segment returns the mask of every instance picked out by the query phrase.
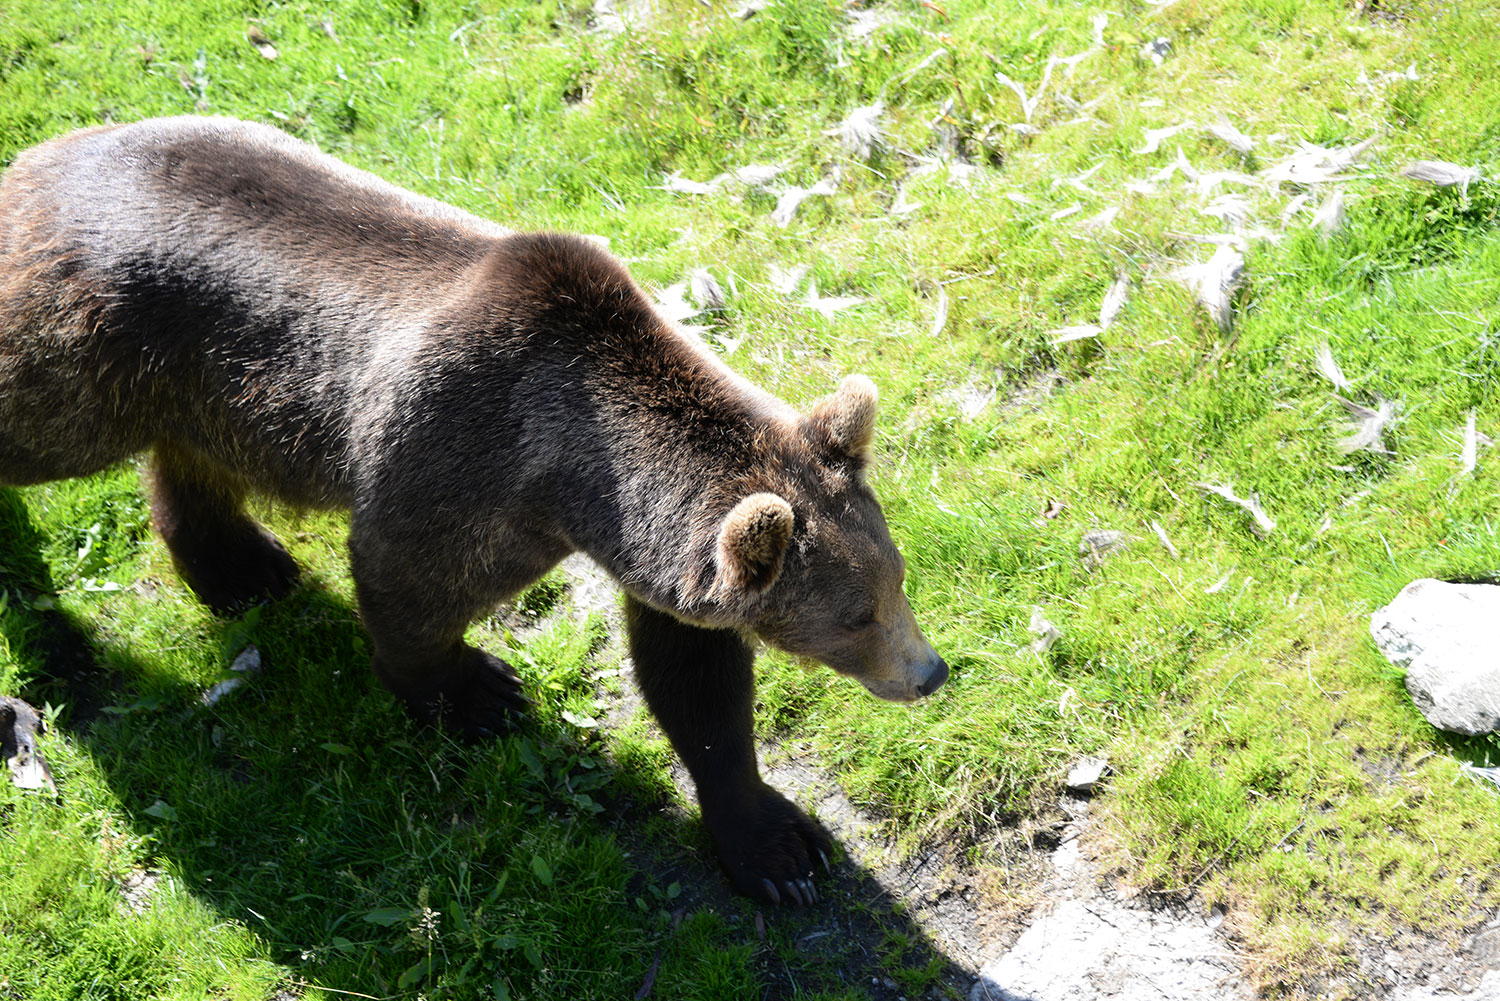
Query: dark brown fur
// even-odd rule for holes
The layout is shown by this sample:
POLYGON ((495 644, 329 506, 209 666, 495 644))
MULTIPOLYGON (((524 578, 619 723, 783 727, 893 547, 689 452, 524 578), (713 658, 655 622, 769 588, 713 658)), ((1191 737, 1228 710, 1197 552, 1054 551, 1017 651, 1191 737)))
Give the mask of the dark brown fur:
POLYGON ((78 132, 23 153, 0 183, 0 483, 23 484, 88 474, 150 448, 154 519, 186 581, 208 605, 225 610, 290 589, 298 571, 286 551, 243 510, 246 492, 258 491, 299 506, 351 508, 351 565, 378 675, 418 716, 475 736, 503 730, 524 704, 516 674, 500 659, 462 643, 464 626, 580 549, 622 582, 637 675, 650 706, 693 774, 722 862, 741 891, 770 899, 801 900, 822 835, 793 805, 759 781, 751 733, 751 636, 824 661, 886 698, 913 699, 939 686, 948 670, 922 637, 900 592, 902 564, 860 471, 874 421, 874 387, 856 377, 806 417, 749 384, 663 320, 616 259, 582 238, 514 233, 349 168, 267 127, 216 119, 165 119, 78 132))

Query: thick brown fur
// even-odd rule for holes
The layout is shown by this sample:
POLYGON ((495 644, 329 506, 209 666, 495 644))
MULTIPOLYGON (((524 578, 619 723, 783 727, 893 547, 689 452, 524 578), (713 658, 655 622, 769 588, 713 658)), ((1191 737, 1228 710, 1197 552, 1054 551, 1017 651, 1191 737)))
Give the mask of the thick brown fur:
POLYGON ((874 386, 857 376, 804 417, 739 377, 660 317, 620 263, 588 240, 553 234, 516 234, 343 165, 270 128, 227 120, 179 118, 79 131, 23 153, 0 183, 0 484, 24 484, 88 474, 150 449, 153 518, 186 581, 209 606, 227 610, 292 588, 298 571, 284 548, 243 510, 251 490, 303 507, 350 508, 352 570, 379 677, 418 717, 475 737, 505 729, 524 705, 518 677, 500 658, 463 644, 464 626, 580 549, 621 581, 638 678, 648 703, 692 773, 723 865, 743 893, 791 902, 813 895, 809 869, 824 837, 799 810, 759 780, 751 732, 753 638, 823 661, 886 699, 913 700, 940 686, 948 670, 922 636, 900 589, 903 565, 861 472, 874 429, 874 386))

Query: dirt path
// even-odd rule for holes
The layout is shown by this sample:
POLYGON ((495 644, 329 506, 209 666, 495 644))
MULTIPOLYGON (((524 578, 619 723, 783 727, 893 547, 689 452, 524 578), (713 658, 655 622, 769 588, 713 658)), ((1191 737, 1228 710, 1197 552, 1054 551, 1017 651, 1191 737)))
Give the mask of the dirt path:
MULTIPOLYGON (((1099 869, 1098 835, 1088 800, 1064 797, 1052 828, 1035 837, 1005 831, 981 853, 986 873, 971 867, 969 846, 935 844, 904 854, 880 832, 879 821, 858 809, 812 755, 789 746, 761 744, 761 765, 768 781, 809 808, 847 853, 821 906, 803 911, 756 914, 757 933, 764 939, 762 921, 780 926, 809 964, 795 969, 783 961, 763 963, 768 998, 790 997, 805 988, 808 968, 831 982, 858 983, 876 1000, 956 996, 975 1001, 1245 1001, 1255 996, 1221 910, 1207 911, 1197 900, 1151 907, 1112 888, 1099 869), (910 960, 930 951, 937 972, 919 993, 883 974, 876 957, 889 952, 892 935, 911 939, 910 960), (1004 886, 995 884, 995 869, 1006 873, 1004 886)), ((1392 1001, 1500 1001, 1500 917, 1499 913, 1456 948, 1410 930, 1385 943, 1363 943, 1347 978, 1307 987, 1306 996, 1380 998, 1392 1001)), ((655 846, 639 845, 633 860, 659 878, 681 880, 687 905, 731 914, 739 910, 716 872, 704 858, 664 854, 655 846)), ((588 559, 576 555, 563 563, 572 614, 600 613, 610 621, 612 644, 623 640, 615 585, 588 559)), ((617 729, 645 710, 633 684, 628 657, 620 656, 625 684, 609 698, 609 726, 617 729)), ((673 777, 685 803, 695 797, 690 777, 674 762, 673 777)))

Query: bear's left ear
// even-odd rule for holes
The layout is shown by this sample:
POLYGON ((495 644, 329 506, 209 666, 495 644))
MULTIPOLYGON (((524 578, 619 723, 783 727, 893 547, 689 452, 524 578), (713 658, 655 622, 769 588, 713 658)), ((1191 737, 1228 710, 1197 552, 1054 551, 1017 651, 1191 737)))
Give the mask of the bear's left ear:
POLYGON ((850 375, 843 380, 837 392, 817 403, 806 419, 841 454, 863 462, 873 437, 878 406, 878 392, 872 381, 863 375, 850 375))
POLYGON ((756 493, 743 498, 724 519, 720 527, 716 552, 717 574, 713 590, 724 597, 757 595, 769 588, 778 578, 794 527, 794 515, 789 502, 774 493, 756 493))

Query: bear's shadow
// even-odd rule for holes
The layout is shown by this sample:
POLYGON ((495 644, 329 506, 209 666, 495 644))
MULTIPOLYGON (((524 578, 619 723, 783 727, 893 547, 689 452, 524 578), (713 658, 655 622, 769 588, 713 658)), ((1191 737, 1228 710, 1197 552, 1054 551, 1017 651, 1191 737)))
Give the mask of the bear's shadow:
MULTIPOLYGON (((633 951, 640 975, 620 995, 673 979, 671 965, 700 963, 673 941, 680 921, 707 912, 720 920, 696 923, 695 948, 742 950, 763 998, 793 997, 810 990, 858 991, 871 998, 963 996, 974 975, 936 945, 868 871, 846 858, 817 881, 823 901, 801 911, 759 907, 734 895, 715 865, 704 831, 640 767, 619 765, 608 737, 532 717, 513 735, 473 748, 414 726, 369 672, 364 631, 348 601, 312 581, 258 613, 258 622, 213 620, 209 628, 229 653, 248 638, 260 648, 266 667, 210 706, 199 683, 185 681, 114 636, 94 634, 64 613, 26 600, 56 592, 35 531, 15 490, 0 489, 0 588, 12 598, 0 625, 20 665, 21 697, 35 704, 66 704, 62 726, 110 784, 137 832, 154 842, 156 853, 193 897, 260 936, 291 977, 342 989, 391 989, 408 921, 380 924, 393 910, 469 910, 484 893, 458 885, 537 864, 547 838, 592 844, 623 869, 623 879, 555 886, 556 892, 593 894, 640 934, 633 951)), ((506 964, 472 934, 448 938, 447 963, 506 964)), ((58 774, 62 799, 69 796, 66 769, 58 774)), ((108 600, 154 600, 128 591, 108 600)))

